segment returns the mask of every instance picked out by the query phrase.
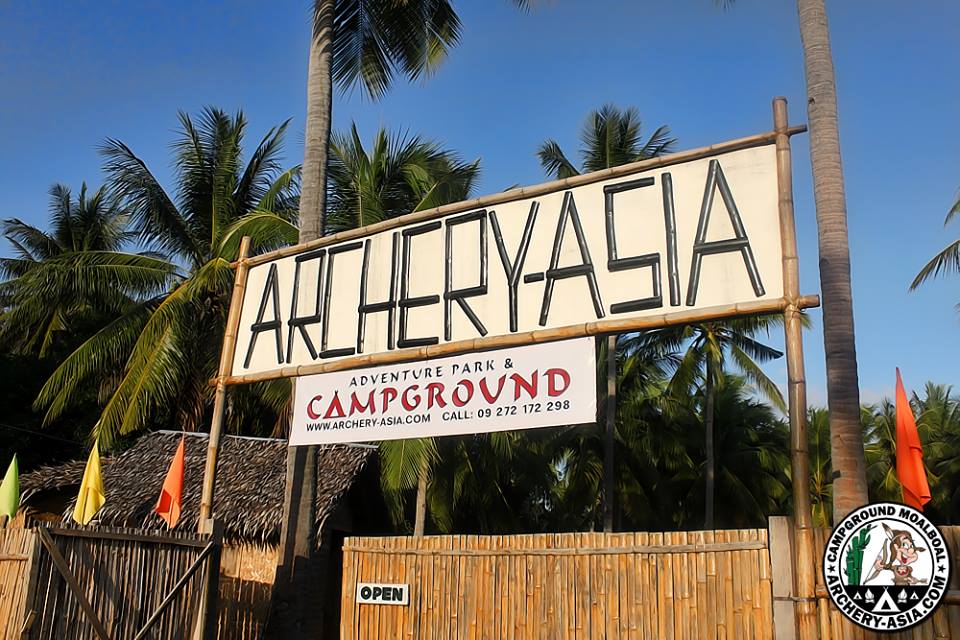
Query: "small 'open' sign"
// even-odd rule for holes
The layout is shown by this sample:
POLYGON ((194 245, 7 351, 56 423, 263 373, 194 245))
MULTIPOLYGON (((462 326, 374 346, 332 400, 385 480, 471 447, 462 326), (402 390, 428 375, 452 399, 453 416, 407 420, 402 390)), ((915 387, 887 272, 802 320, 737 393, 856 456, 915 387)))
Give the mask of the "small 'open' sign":
POLYGON ((357 602, 363 604, 372 604, 405 605, 409 604, 409 584, 404 584, 357 583, 357 602))

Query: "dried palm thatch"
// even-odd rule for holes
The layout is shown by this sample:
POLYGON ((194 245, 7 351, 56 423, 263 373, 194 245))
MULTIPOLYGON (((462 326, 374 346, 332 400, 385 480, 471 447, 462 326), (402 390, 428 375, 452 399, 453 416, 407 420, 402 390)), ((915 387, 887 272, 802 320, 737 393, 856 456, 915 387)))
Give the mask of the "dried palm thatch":
MULTIPOLYGON (((207 445, 207 434, 168 432, 154 432, 143 436, 131 448, 116 456, 101 459, 106 501, 95 521, 105 525, 160 529, 166 526, 154 511, 166 473, 181 437, 186 437, 184 490, 182 513, 178 528, 196 528, 207 445)), ((274 546, 279 542, 283 506, 287 445, 285 440, 224 436, 221 442, 214 510, 214 517, 223 523, 225 537, 232 541, 274 546)), ((332 445, 317 447, 317 527, 319 531, 373 453, 372 448, 352 445, 332 445)), ((62 465, 43 467, 21 477, 23 504, 29 507, 31 500, 53 491, 76 491, 81 481, 86 461, 74 461, 62 465)), ((61 517, 67 522, 74 508, 72 499, 61 517)))

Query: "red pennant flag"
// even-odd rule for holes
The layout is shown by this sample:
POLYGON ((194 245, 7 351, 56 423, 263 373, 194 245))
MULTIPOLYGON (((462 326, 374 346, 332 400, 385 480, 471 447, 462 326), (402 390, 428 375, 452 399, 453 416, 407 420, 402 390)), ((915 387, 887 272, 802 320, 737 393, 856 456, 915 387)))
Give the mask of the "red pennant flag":
POLYGON ((164 482, 156 508, 156 512, 168 525, 168 529, 173 529, 178 522, 181 514, 182 496, 185 456, 185 438, 182 437, 164 482))
POLYGON ((898 479, 902 486, 902 499, 903 503, 922 511, 923 505, 932 500, 923 462, 923 451, 914 416, 903 385, 898 367, 896 373, 896 467, 898 479))

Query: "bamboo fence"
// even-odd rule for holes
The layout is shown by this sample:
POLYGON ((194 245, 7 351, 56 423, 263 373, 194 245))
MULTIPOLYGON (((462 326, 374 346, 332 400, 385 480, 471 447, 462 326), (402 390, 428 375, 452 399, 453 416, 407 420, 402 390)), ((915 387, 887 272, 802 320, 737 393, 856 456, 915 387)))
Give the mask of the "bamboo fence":
POLYGON ((260 547, 248 545, 224 546, 221 562, 221 572, 219 585, 218 640, 252 640, 261 638, 271 606, 272 590, 278 556, 276 547, 260 547))
POLYGON ((23 626, 28 583, 31 571, 34 548, 37 541, 34 531, 23 529, 12 528, 0 530, 0 638, 7 639, 20 638, 21 630, 23 626))
POLYGON ((341 640, 361 640, 405 638, 421 640, 537 639, 730 638, 773 638, 771 572, 766 530, 743 530, 653 533, 580 533, 503 536, 458 536, 371 538, 349 538, 345 541, 341 625, 341 640), (410 584, 410 606, 356 604, 356 584, 362 582, 410 584))

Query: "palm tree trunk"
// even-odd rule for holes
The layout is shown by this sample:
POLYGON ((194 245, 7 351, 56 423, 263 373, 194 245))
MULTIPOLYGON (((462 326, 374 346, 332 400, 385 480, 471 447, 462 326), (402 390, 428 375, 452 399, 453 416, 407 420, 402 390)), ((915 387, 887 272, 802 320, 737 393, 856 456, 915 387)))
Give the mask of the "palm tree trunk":
POLYGON ((301 178, 301 190, 299 210, 300 241, 305 242, 322 236, 324 232, 325 214, 326 172, 331 124, 332 95, 333 83, 331 69, 332 57, 334 0, 315 0, 315 13, 308 68, 307 103, 304 156, 301 178))
POLYGON ((604 445, 604 450, 603 531, 608 534, 613 531, 615 481, 614 472, 614 442, 615 430, 617 379, 617 368, 616 355, 617 335, 612 335, 607 337, 607 384, 606 419, 604 445))
POLYGON ((705 529, 713 529, 714 523, 715 473, 714 436, 715 408, 715 390, 714 379, 709 363, 706 370, 705 390, 704 420, 705 432, 705 455, 706 459, 705 478, 705 529))
POLYGON ((821 290, 823 301, 824 335, 832 460, 834 474, 833 487, 834 519, 839 520, 868 501, 862 430, 860 423, 859 391, 854 329, 846 207, 839 141, 836 88, 824 0, 798 0, 799 25, 803 44, 807 86, 811 158, 818 229, 821 290))
POLYGON ((416 498, 416 507, 414 529, 414 536, 419 537, 423 537, 425 530, 426 510, 427 496, 426 498, 429 472, 429 462, 427 458, 424 458, 418 476, 418 482, 416 498))
MULTIPOLYGON (((319 572, 320 559, 316 557, 316 447, 288 447, 280 552, 274 584, 272 608, 265 635, 269 638, 284 638, 306 633, 317 637, 322 631, 323 576, 319 572)), ((331 74, 334 0, 317 0, 309 55, 307 92, 308 96, 304 160, 302 168, 299 216, 300 229, 299 240, 305 242, 322 236, 324 227, 326 170, 331 121, 332 78, 331 74)))

